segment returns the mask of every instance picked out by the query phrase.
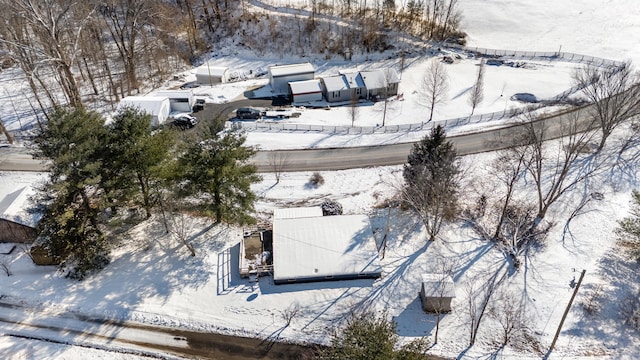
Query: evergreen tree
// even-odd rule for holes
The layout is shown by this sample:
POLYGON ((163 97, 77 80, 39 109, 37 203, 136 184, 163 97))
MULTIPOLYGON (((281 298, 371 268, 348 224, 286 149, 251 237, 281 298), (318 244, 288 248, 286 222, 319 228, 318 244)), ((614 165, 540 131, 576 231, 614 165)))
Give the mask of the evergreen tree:
POLYGON ((187 149, 179 160, 181 168, 183 172, 184 180, 181 184, 183 191, 188 195, 196 195, 204 201, 205 212, 214 217, 217 222, 222 222, 238 224, 254 223, 251 213, 256 196, 250 189, 250 185, 261 180, 260 176, 256 174, 256 167, 247 161, 256 153, 253 148, 244 146, 245 137, 234 131, 212 135, 210 139, 195 142, 187 149))
POLYGON ((165 170, 171 168, 171 153, 174 143, 174 132, 165 129, 152 132, 150 125, 150 116, 132 108, 125 108, 115 116, 109 130, 108 148, 103 169, 104 180, 103 184, 107 192, 112 205, 132 202, 145 208, 147 218, 151 216, 151 211, 158 201, 158 193, 163 184, 165 170))
POLYGON ((56 109, 50 116, 50 120, 35 138, 36 149, 33 157, 49 161, 49 180, 44 186, 40 196, 45 206, 44 216, 40 223, 41 234, 45 240, 43 245, 53 257, 61 261, 63 267, 69 265, 76 269, 76 275, 81 278, 90 269, 106 265, 108 261, 105 255, 107 247, 104 236, 99 225, 98 216, 104 202, 104 192, 100 185, 103 155, 106 145, 107 133, 101 117, 96 113, 79 108, 74 110, 56 109))
POLYGON ((633 190, 632 194, 631 211, 630 209, 631 215, 619 221, 616 233, 619 243, 627 254, 632 258, 640 262, 640 192, 636 190, 633 190))
POLYGON ((331 346, 320 351, 318 358, 323 359, 380 360, 410 360, 427 359, 426 352, 428 348, 428 341, 422 338, 402 346, 399 350, 395 350, 395 346, 398 341, 398 336, 396 332, 396 324, 389 320, 386 311, 379 314, 371 312, 364 312, 359 314, 353 313, 347 318, 345 326, 340 330, 332 334, 331 346))
POLYGON ((444 222, 453 220, 458 211, 457 198, 459 184, 460 166, 456 152, 451 142, 446 140, 444 129, 438 125, 424 138, 419 142, 415 144, 408 158, 408 163, 404 167, 403 175, 405 181, 404 200, 414 208, 421 218, 429 235, 429 240, 434 241, 444 222))

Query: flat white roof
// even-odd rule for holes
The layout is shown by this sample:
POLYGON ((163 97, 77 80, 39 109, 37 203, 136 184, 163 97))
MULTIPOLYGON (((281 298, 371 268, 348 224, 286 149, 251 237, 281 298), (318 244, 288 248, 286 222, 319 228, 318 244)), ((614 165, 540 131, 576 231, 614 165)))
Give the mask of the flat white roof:
POLYGON ((155 96, 158 97, 167 97, 171 99, 184 98, 193 98, 194 96, 193 90, 189 89, 185 89, 187 90, 159 90, 155 92, 155 96))
POLYGON ((455 287, 453 279, 450 275, 442 274, 430 273, 428 274, 423 274, 422 279, 422 285, 425 296, 430 297, 455 297, 455 287))
POLYGON ((300 64, 278 65, 270 66, 269 69, 270 75, 273 77, 278 77, 283 76, 300 74, 309 73, 315 73, 313 65, 309 63, 298 63, 300 64))
POLYGON ((296 95, 297 94, 322 93, 322 88, 319 80, 315 79, 314 80, 294 81, 288 83, 291 89, 292 94, 296 95))
POLYGON ((228 69, 227 67, 213 66, 207 66, 206 64, 200 66, 196 68, 195 73, 201 75, 205 75, 209 76, 209 75, 217 77, 222 77, 228 69))
POLYGON ((303 218, 304 217, 318 217, 323 216, 322 208, 318 206, 314 207, 301 207, 293 208, 275 209, 273 215, 275 219, 303 218))
POLYGON ((382 270, 379 263, 378 254, 369 218, 365 215, 342 215, 338 216, 328 216, 281 219, 274 219, 273 230, 273 248, 274 282, 279 284, 288 282, 317 281, 336 279, 346 279, 379 277, 382 270))
POLYGON ((23 187, 11 193, 7 194, 4 198, 0 199, 0 219, 4 219, 35 228, 41 217, 41 213, 33 213, 28 210, 33 207, 29 200, 30 196, 34 195, 36 191, 31 187, 23 187))
POLYGON ((167 107, 167 114, 168 112, 169 102, 169 98, 165 96, 129 96, 122 99, 118 105, 118 109, 128 106, 132 107, 137 108, 148 113, 148 114, 156 116, 160 114, 163 109, 163 107, 167 107))
POLYGON ((346 79, 343 75, 338 75, 336 76, 323 77, 322 80, 328 92, 346 90, 350 89, 350 86, 346 79))

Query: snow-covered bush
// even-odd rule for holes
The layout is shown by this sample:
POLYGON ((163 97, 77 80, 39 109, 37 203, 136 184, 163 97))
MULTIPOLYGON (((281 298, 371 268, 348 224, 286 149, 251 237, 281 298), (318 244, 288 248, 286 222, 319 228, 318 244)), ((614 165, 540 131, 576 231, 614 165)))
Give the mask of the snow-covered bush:
POLYGON ((330 200, 325 200, 321 205, 323 216, 338 215, 342 215, 343 213, 343 209, 341 204, 336 201, 330 200))
POLYGON ((311 176, 309 180, 309 184, 314 187, 319 187, 319 186, 324 184, 324 179, 320 173, 318 172, 314 172, 311 176))

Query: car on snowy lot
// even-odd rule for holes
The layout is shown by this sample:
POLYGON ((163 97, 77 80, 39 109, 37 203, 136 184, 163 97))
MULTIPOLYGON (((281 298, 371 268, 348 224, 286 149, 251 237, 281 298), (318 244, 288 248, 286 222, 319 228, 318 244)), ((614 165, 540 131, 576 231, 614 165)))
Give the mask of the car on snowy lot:
POLYGON ((261 118, 263 113, 259 110, 251 108, 238 108, 236 112, 236 118, 242 120, 247 119, 251 119, 256 120, 261 118))
POLYGON ((517 93, 513 95, 512 95, 510 99, 510 100, 514 101, 518 101, 526 103, 538 103, 539 101, 534 94, 528 93, 517 93))
POLYGON ((172 126, 182 130, 193 128, 198 122, 197 118, 193 116, 188 114, 186 114, 175 117, 171 124, 172 126))
POLYGON ((194 104, 192 108, 194 112, 196 112, 204 109, 205 104, 205 100, 203 99, 196 99, 194 104))

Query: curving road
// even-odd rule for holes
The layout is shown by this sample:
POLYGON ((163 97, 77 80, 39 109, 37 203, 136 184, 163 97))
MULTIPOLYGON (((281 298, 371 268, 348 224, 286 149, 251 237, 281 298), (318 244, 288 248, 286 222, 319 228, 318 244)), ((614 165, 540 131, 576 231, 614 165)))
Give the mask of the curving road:
MULTIPOLYGON (((359 147, 316 149, 259 151, 250 161, 257 166, 259 172, 274 172, 277 166, 281 172, 306 171, 320 171, 339 170, 379 166, 397 165, 405 163, 413 143, 397 143, 399 144, 359 147)), ((466 155, 501 149, 513 145, 513 141, 525 128, 520 123, 508 126, 470 133, 462 134, 449 137, 460 155, 466 155)), ((26 148, 0 148, 0 170, 11 171, 45 171, 46 167, 41 161, 32 159, 26 148)), ((578 110, 585 110, 589 106, 550 116, 539 120, 535 123, 545 128, 545 139, 557 138, 567 134, 566 125, 570 120, 574 120, 578 110)), ((587 116, 578 118, 582 130, 586 129, 589 125, 587 116)), ((218 115, 232 110, 236 105, 224 104, 224 110, 215 110, 218 115)))

